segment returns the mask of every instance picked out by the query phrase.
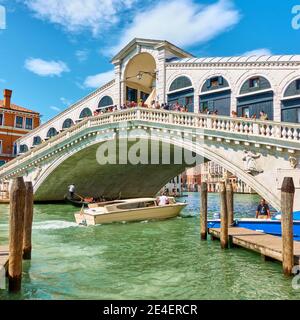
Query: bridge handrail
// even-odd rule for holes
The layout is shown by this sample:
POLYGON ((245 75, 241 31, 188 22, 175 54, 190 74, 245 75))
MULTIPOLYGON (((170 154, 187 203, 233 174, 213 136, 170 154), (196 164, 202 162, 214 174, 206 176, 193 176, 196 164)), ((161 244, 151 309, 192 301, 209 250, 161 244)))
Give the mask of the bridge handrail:
POLYGON ((90 117, 83 120, 46 141, 14 159, 0 168, 0 176, 6 170, 17 164, 24 163, 28 156, 36 154, 41 150, 45 150, 49 147, 60 143, 68 135, 75 134, 85 128, 91 126, 95 126, 103 124, 115 123, 123 121, 139 120, 185 126, 192 128, 206 129, 250 135, 262 136, 265 138, 274 138, 289 141, 300 142, 300 124, 269 121, 265 121, 254 119, 213 115, 209 115, 198 113, 179 112, 138 107, 130 109, 122 110, 90 117))

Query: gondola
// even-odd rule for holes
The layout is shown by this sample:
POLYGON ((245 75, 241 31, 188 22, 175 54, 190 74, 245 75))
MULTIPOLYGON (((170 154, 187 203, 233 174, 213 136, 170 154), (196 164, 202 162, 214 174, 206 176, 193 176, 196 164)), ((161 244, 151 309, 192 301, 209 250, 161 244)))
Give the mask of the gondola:
POLYGON ((83 207, 88 207, 89 204, 94 203, 96 202, 92 201, 85 201, 82 199, 73 199, 75 198, 71 199, 70 197, 66 196, 64 198, 66 203, 71 204, 76 207, 80 207, 85 206, 83 207))

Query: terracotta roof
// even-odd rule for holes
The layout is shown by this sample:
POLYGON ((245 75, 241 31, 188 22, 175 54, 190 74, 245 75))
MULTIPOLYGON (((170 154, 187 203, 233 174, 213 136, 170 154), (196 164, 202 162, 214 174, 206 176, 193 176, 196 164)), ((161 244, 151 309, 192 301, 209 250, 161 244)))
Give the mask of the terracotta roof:
MULTIPOLYGON (((36 114, 38 115, 39 113, 35 111, 33 111, 29 109, 16 105, 12 103, 11 102, 11 106, 10 109, 16 111, 31 113, 36 114)), ((0 100, 0 108, 3 108, 8 110, 10 110, 5 107, 4 106, 4 101, 2 100, 0 100)))

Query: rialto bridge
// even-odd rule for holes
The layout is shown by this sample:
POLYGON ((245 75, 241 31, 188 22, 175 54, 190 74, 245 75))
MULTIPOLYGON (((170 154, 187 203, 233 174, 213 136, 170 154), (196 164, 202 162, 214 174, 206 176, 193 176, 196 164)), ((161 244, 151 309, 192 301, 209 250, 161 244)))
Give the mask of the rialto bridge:
MULTIPOLYGON (((156 154, 162 154, 165 145, 170 147, 173 156, 177 147, 192 151, 204 159, 212 160, 237 176, 268 200, 275 208, 279 209, 279 189, 283 176, 293 176, 299 193, 299 167, 300 103, 300 55, 197 58, 167 41, 144 39, 134 39, 112 59, 114 74, 112 80, 17 141, 15 148, 18 157, 0 168, 0 180, 5 181, 22 174, 34 182, 36 201, 62 200, 69 183, 76 184, 78 192, 87 195, 103 195, 109 197, 124 197, 153 195, 171 178, 183 171, 188 163, 178 163, 134 164, 125 163, 101 165, 95 160, 99 145, 113 139, 122 144, 125 132, 131 131, 131 138, 148 139, 147 133, 151 132, 151 141, 160 141, 160 147, 156 154), (119 108, 128 101, 138 102, 142 100, 149 105, 153 100, 162 103, 186 105, 190 113, 178 113, 169 111, 135 108, 97 116, 97 112, 114 105, 119 108), (229 117, 233 111, 239 116, 259 117, 260 110, 266 112, 270 122, 229 117), (182 142, 182 138, 191 136, 196 142, 182 142), (217 118, 205 114, 209 112, 218 111, 217 118)), ((299 194, 296 198, 296 208, 300 210, 300 199, 299 194)))
MULTIPOLYGON (((0 169, 0 180, 9 181, 16 176, 23 176, 34 184, 35 197, 36 201, 53 201, 62 200, 69 184, 74 182, 79 193, 86 195, 112 197, 120 197, 153 196, 171 178, 182 172, 187 163, 177 163, 172 156, 178 148, 190 151, 201 159, 214 161, 239 177, 271 203, 276 209, 280 209, 280 187, 284 176, 293 176, 296 187, 295 209, 300 210, 300 125, 274 122, 189 113, 175 112, 145 108, 133 108, 87 118, 13 160, 0 169), (99 147, 110 141, 115 141, 117 145, 126 139, 128 150, 138 142, 140 147, 133 150, 137 157, 149 137, 151 141, 159 141, 156 155, 152 153, 149 157, 156 159, 156 163, 139 161, 135 163, 121 161, 119 154, 115 163, 99 163, 99 147), (164 144, 171 153, 170 162, 163 163, 163 154, 164 144)), ((102 157, 106 157, 106 153, 102 152, 102 157)))

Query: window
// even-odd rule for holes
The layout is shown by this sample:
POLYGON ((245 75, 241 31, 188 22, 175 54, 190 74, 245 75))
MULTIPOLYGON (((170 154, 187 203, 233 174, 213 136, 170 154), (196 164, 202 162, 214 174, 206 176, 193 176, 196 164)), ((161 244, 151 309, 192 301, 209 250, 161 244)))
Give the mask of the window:
POLYGON ((259 78, 252 78, 254 79, 250 79, 249 82, 249 87, 252 88, 258 88, 259 86, 259 78))
POLYGON ((16 128, 23 128, 23 117, 17 116, 16 117, 16 126, 15 124, 16 128))
POLYGON ((84 108, 81 112, 79 118, 81 119, 92 116, 92 111, 88 108, 84 108))
POLYGON ((296 90, 300 90, 300 79, 299 79, 297 80, 296 81, 296 90))
POLYGON ((36 135, 33 139, 33 145, 35 146, 41 144, 42 140, 41 141, 41 137, 37 136, 36 135))
POLYGON ((98 107, 99 109, 102 108, 106 107, 111 106, 113 105, 113 101, 111 97, 109 96, 106 96, 102 97, 99 103, 98 107))
POLYGON ((4 165, 5 165, 6 161, 4 160, 0 160, 0 167, 4 165))
POLYGON ((67 119, 63 122, 63 124, 62 128, 65 129, 69 128, 74 124, 72 119, 69 118, 67 119))
POLYGON ((190 79, 188 77, 184 76, 179 76, 181 77, 176 78, 172 83, 170 87, 169 91, 173 91, 185 88, 192 87, 192 83, 190 79))
POLYGON ((58 133, 56 129, 52 127, 52 128, 49 129, 47 135, 48 138, 50 138, 57 135, 58 133))
POLYGON ((0 113, 0 125, 4 125, 4 117, 3 113, 0 113))
POLYGON ((29 151, 27 150, 29 150, 27 145, 25 144, 21 145, 20 146, 20 153, 25 153, 29 151))
POLYGON ((33 119, 31 118, 26 118, 26 123, 25 128, 29 130, 32 130, 33 128, 33 119))

